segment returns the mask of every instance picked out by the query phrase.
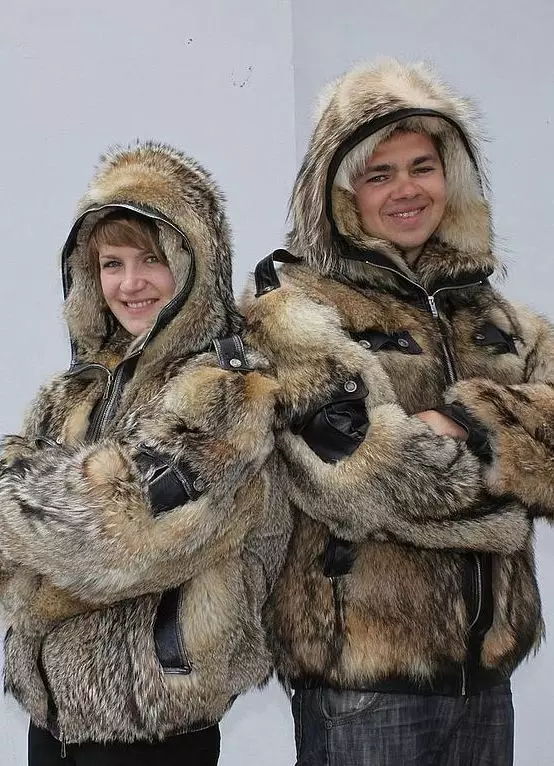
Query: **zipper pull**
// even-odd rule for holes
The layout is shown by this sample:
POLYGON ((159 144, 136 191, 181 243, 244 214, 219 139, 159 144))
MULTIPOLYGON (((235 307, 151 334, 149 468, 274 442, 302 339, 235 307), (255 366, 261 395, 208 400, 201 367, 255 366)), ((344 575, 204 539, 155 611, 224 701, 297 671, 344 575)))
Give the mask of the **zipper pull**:
POLYGON ((112 372, 108 371, 107 381, 106 384, 103 395, 103 400, 107 400, 109 397, 112 382, 113 376, 112 372))
POLYGON ((428 302, 432 315, 434 318, 438 318, 439 314, 437 309, 435 299, 433 295, 427 295, 427 298, 428 302))
POLYGON ((67 756, 67 752, 65 735, 62 735, 61 742, 61 758, 65 760, 67 756))
POLYGON ((465 667, 462 663, 461 672, 461 696, 465 698, 467 697, 467 687, 466 672, 465 667))

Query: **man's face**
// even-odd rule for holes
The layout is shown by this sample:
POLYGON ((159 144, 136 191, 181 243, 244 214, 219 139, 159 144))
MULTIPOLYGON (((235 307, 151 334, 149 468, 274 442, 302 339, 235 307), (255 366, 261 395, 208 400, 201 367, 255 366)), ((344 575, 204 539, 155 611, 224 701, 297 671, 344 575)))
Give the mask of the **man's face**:
POLYGON ((446 200, 446 186, 443 168, 436 147, 427 135, 411 132, 399 132, 379 145, 367 164, 363 174, 353 183, 355 201, 365 233, 391 242, 405 251, 408 262, 413 262, 428 239, 438 227, 444 213, 446 200))

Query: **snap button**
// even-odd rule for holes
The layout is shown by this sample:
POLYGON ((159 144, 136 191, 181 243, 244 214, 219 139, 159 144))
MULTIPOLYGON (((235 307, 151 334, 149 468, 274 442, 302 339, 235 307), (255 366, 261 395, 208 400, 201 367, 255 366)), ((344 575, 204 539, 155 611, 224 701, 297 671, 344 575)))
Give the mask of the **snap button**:
POLYGON ((362 339, 358 341, 360 346, 361 345, 363 348, 370 349, 371 349, 372 345, 370 341, 365 339, 362 339))
POLYGON ((344 387, 345 391, 349 393, 354 393, 357 389, 357 384, 354 380, 350 380, 345 382, 344 387))
POLYGON ((231 366, 235 368, 241 367, 241 360, 237 358, 231 358, 229 363, 230 363, 231 366))
POLYGON ((263 293, 267 293, 273 290, 275 288, 271 285, 268 285, 264 287, 262 291, 263 293))
POLYGON ((409 341, 403 338, 399 338, 401 339, 398 339, 398 345, 402 348, 408 348, 409 346, 409 341))
POLYGON ((485 340, 485 335, 482 333, 477 333, 475 336, 476 340, 483 341, 481 340, 485 340))
POLYGON ((205 488, 205 483, 200 477, 193 482, 193 488, 198 492, 202 492, 205 488))

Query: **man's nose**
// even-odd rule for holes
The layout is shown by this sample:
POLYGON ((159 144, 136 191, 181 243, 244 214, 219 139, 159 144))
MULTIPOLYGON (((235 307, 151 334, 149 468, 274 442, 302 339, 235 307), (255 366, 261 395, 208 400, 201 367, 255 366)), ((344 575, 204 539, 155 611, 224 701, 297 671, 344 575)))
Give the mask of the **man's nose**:
POLYGON ((398 179, 393 191, 393 196, 395 199, 410 198, 417 196, 419 192, 419 188, 414 179, 407 175, 399 178, 398 179))

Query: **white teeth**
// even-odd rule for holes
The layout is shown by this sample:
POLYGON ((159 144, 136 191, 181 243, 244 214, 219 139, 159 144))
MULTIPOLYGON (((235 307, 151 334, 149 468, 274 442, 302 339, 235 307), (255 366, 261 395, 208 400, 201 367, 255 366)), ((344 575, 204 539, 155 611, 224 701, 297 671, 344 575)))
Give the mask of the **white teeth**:
POLYGON ((143 308, 148 306, 156 302, 156 299, 149 299, 149 300, 134 302, 126 302, 126 305, 130 308, 143 308))
POLYGON ((422 209, 418 209, 416 210, 408 211, 395 213, 391 214, 393 217, 408 218, 414 217, 420 213, 422 209))

